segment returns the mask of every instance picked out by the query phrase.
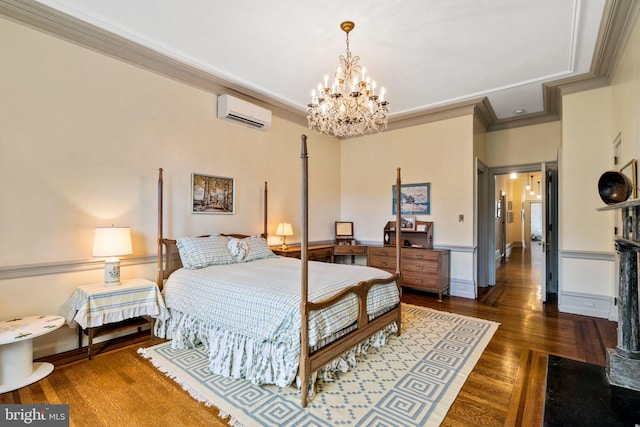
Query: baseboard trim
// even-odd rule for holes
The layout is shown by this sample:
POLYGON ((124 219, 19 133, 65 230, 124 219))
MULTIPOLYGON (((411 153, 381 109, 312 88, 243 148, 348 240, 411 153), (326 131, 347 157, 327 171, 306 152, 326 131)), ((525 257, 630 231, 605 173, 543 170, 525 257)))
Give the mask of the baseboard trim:
POLYGON ((588 294, 573 292, 560 292, 558 295, 558 308, 560 312, 609 319, 607 320, 617 321, 617 308, 613 297, 592 294, 588 294))
POLYGON ((475 283, 474 281, 458 279, 450 279, 450 295, 460 297, 472 299, 476 299, 475 283))

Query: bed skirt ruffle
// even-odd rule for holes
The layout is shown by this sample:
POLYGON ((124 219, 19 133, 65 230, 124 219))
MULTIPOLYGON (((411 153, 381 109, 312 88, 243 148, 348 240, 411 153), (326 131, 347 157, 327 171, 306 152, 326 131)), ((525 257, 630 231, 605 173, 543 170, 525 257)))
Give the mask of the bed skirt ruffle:
MULTIPOLYGON (((166 320, 158 320, 155 324, 155 333, 158 337, 172 340, 172 349, 183 349, 196 347, 202 345, 209 356, 209 371, 215 374, 236 379, 245 379, 256 385, 265 384, 274 384, 283 388, 295 382, 298 370, 300 354, 299 342, 291 344, 283 342, 260 341, 236 332, 225 330, 217 326, 212 322, 204 322, 191 315, 170 309, 170 318, 166 320)), ((397 333, 397 326, 394 322, 358 344, 322 368, 310 378, 310 394, 313 394, 313 385, 316 379, 320 378, 324 381, 333 381, 338 372, 345 372, 357 365, 357 359, 367 354, 368 348, 385 346, 389 335, 397 333)), ((338 335, 324 341, 329 342, 338 338, 338 335)))

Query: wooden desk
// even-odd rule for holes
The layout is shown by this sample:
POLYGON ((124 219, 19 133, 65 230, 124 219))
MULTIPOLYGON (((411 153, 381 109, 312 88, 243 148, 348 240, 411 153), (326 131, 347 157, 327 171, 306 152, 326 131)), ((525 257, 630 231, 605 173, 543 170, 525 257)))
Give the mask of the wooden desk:
POLYGON ((351 264, 355 264, 355 255, 362 255, 367 256, 368 246, 364 245, 344 245, 336 244, 334 247, 334 256, 351 256, 351 264))
MULTIPOLYGON (((308 260, 319 261, 334 262, 334 243, 328 243, 326 244, 312 244, 308 246, 308 260)), ((301 258, 301 246, 299 245, 288 246, 287 250, 282 250, 280 246, 275 247, 271 247, 272 251, 277 255, 286 257, 301 258)))

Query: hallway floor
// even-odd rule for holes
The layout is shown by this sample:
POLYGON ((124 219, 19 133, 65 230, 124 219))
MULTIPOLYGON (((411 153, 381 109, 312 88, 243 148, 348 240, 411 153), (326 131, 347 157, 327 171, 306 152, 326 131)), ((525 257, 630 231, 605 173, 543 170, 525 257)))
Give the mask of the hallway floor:
MULTIPOLYGON (((531 244, 523 248, 513 248, 506 262, 501 264, 496 270, 496 285, 488 288, 480 288, 478 298, 480 302, 495 307, 501 306, 506 308, 519 309, 525 308, 534 311, 543 311, 545 307, 542 301, 541 268, 544 257, 541 242, 531 242, 531 244)), ((557 309, 555 306, 545 308, 553 310, 557 309)))

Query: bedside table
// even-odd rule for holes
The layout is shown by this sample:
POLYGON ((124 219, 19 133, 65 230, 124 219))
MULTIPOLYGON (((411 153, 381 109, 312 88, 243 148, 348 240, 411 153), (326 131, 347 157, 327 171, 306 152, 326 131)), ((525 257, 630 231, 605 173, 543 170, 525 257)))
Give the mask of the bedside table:
POLYGON ((79 347, 82 347, 82 335, 84 331, 88 336, 88 359, 91 360, 93 339, 105 333, 118 331, 149 324, 151 339, 154 339, 154 319, 166 320, 170 317, 156 283, 142 278, 124 281, 118 286, 106 286, 102 283, 81 286, 77 288, 64 305, 68 310, 66 318, 69 328, 78 327, 79 347))

